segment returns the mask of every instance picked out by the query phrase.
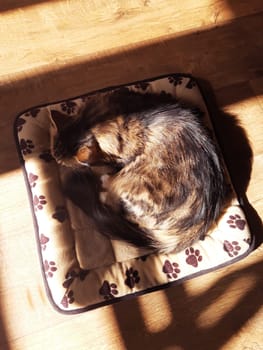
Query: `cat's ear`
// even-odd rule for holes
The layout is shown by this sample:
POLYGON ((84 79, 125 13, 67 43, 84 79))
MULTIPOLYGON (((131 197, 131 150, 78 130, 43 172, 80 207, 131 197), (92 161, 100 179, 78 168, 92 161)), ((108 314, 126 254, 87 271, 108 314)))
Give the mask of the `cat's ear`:
POLYGON ((102 152, 97 142, 93 136, 91 136, 77 151, 75 156, 78 161, 82 163, 90 164, 91 165, 98 162, 102 160, 102 152))
POLYGON ((59 111, 55 110, 51 110, 50 113, 51 113, 50 117, 52 125, 56 128, 54 129, 61 130, 67 123, 69 118, 68 116, 64 114, 59 111))

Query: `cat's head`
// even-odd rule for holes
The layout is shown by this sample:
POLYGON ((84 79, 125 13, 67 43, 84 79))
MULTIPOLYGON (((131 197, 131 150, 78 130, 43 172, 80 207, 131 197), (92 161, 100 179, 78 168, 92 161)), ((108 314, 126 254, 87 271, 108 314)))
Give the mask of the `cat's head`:
POLYGON ((52 155, 59 164, 75 168, 83 166, 89 166, 97 163, 102 157, 102 153, 93 135, 85 123, 85 120, 79 116, 68 116, 56 110, 51 110, 50 141, 51 151, 52 155))

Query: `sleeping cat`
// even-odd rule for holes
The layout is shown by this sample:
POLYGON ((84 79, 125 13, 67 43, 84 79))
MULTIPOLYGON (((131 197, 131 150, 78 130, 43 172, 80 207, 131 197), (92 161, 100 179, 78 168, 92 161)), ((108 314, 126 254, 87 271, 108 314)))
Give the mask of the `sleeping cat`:
POLYGON ((113 92, 91 97, 84 110, 79 116, 69 117, 55 110, 51 111, 52 119, 51 146, 53 155, 59 164, 72 168, 71 174, 64 185, 65 191, 71 200, 94 219, 100 232, 112 238, 124 240, 139 246, 151 248, 159 252, 166 253, 182 250, 199 239, 203 239, 213 224, 219 217, 224 204, 225 192, 225 184, 223 170, 214 144, 202 123, 202 114, 199 110, 179 105, 169 94, 140 94, 124 88, 113 92), (107 175, 99 176, 98 173, 107 166, 107 175))

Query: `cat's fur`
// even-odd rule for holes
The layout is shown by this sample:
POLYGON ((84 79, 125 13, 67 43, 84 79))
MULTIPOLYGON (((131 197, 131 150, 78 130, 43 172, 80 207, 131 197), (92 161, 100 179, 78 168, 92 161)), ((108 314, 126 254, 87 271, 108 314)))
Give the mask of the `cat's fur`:
POLYGON ((224 202, 225 188, 224 176, 220 160, 213 142, 202 124, 200 111, 181 106, 168 95, 141 94, 123 89, 91 99, 84 111, 77 117, 66 116, 57 111, 51 111, 53 127, 52 144, 52 152, 58 163, 68 166, 74 169, 65 187, 66 192, 73 201, 94 218, 100 231, 106 235, 128 241, 138 246, 144 246, 166 253, 183 249, 204 236, 218 218, 224 202), (110 165, 110 174, 101 180, 93 174, 93 166, 99 167, 103 165, 110 165))

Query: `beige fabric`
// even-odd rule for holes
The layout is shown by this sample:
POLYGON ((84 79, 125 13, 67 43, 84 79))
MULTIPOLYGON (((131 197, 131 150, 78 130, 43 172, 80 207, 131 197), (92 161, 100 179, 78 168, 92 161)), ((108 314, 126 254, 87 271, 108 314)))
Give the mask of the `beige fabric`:
MULTIPOLYGON (((43 268, 43 273, 52 303, 58 310, 66 312, 78 312, 100 305, 105 302, 137 292, 144 292, 152 288, 157 288, 170 282, 179 281, 183 278, 211 269, 245 255, 249 252, 251 238, 248 226, 243 212, 237 200, 233 201, 210 236, 179 253, 166 255, 153 254, 145 256, 146 252, 122 242, 112 241, 97 232, 92 221, 68 200, 63 195, 61 189, 61 179, 64 175, 65 170, 59 167, 50 155, 50 109, 57 109, 71 116, 79 112, 85 106, 86 96, 46 106, 34 108, 20 115, 16 121, 19 148, 24 164, 36 228, 37 243, 40 249, 40 258, 43 268)), ((129 87, 143 93, 147 91, 170 93, 180 100, 185 101, 198 107, 205 112, 207 123, 211 127, 207 110, 198 87, 194 80, 190 77, 179 75, 170 76, 150 81, 134 84, 129 87)))

